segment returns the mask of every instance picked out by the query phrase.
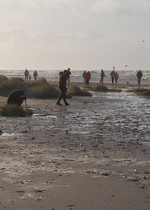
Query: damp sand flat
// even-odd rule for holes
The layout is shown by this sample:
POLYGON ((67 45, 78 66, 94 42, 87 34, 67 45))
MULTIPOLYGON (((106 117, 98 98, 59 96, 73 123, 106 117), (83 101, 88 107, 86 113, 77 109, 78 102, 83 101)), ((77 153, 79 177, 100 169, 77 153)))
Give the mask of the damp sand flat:
MULTIPOLYGON (((150 205, 150 158, 149 153, 150 135, 149 131, 150 119, 149 100, 124 91, 117 93, 92 93, 94 97, 74 97, 69 100, 71 106, 55 106, 56 100, 27 100, 28 106, 33 109, 34 115, 29 118, 0 118, 1 128, 3 133, 0 137, 0 170, 1 176, 0 183, 1 193, 0 208, 11 209, 31 209, 55 209, 59 210, 68 209, 133 209, 149 209, 150 205)), ((0 98, 1 104, 5 103, 6 98, 0 98)))

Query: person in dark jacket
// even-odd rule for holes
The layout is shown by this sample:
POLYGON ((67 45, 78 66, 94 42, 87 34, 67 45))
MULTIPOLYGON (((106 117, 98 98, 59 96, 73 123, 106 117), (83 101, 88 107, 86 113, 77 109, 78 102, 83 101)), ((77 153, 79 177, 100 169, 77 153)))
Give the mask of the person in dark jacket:
POLYGON ((101 68, 100 79, 100 83, 104 84, 103 83, 105 75, 103 68, 102 70, 101 68))
POLYGON ((59 75, 60 76, 59 83, 60 94, 56 104, 59 105, 63 105, 59 102, 61 102, 61 99, 63 99, 65 104, 65 106, 69 105, 69 104, 66 100, 67 87, 66 82, 67 84, 68 75, 68 71, 66 70, 63 71, 65 72, 60 72, 59 75))
POLYGON ((34 80, 37 80, 38 74, 36 70, 35 70, 33 74, 34 80))
POLYGON ((18 90, 11 92, 9 95, 7 100, 7 104, 16 104, 20 106, 21 106, 21 105, 25 99, 26 102, 26 98, 24 90, 18 90))
POLYGON ((136 75, 138 79, 138 83, 140 86, 141 79, 143 75, 141 70, 140 69, 137 73, 137 75, 136 75))
POLYGON ((28 81, 29 77, 29 72, 26 68, 24 72, 25 77, 25 81, 28 81))
POLYGON ((114 83, 115 75, 115 71, 114 70, 110 73, 112 84, 114 83))

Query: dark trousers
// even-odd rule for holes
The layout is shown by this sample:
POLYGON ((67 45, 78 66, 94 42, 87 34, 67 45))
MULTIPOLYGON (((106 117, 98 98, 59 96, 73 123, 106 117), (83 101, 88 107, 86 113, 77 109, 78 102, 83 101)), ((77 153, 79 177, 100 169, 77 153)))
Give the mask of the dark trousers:
POLYGON ((141 80, 140 76, 138 79, 138 84, 140 84, 141 80))
POLYGON ((86 85, 89 85, 89 79, 86 79, 86 85))
POLYGON ((59 97, 57 101, 57 104, 59 104, 62 98, 63 99, 66 106, 67 103, 66 98, 67 88, 61 88, 63 87, 59 88, 60 89, 60 93, 59 97))
POLYGON ((112 85, 114 82, 114 77, 110 78, 112 79, 112 85))

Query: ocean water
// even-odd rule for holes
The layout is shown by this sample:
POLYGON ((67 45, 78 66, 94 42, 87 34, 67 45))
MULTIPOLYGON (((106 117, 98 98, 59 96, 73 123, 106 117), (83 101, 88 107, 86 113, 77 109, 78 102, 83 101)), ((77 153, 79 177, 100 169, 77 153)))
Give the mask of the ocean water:
MULTIPOLYGON (((124 83, 137 84, 137 80, 136 75, 137 71, 130 70, 126 71, 117 71, 119 75, 119 78, 118 83, 124 83)), ((40 79, 41 78, 45 78, 49 81, 55 81, 59 80, 59 72, 62 70, 37 70, 40 79)), ((4 75, 8 77, 9 78, 17 77, 22 78, 24 78, 24 70, 0 70, 0 75, 4 75)), ((72 82, 82 82, 83 80, 82 76, 83 70, 71 70, 71 78, 70 78, 72 82)), ((98 83, 100 79, 100 70, 93 70, 95 71, 90 71, 91 73, 91 78, 90 82, 94 83, 92 82, 98 83)), ((141 84, 150 84, 150 71, 142 71, 143 73, 141 84)), ((110 73, 112 71, 106 70, 108 71, 105 71, 106 78, 105 76, 104 83, 109 83, 111 82, 110 73)), ((32 80, 33 78, 33 70, 29 70, 31 77, 32 80)))

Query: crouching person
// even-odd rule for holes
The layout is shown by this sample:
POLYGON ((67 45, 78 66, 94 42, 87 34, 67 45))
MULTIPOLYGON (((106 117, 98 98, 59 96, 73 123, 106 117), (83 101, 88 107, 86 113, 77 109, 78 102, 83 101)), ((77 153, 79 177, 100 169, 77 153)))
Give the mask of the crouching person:
POLYGON ((16 104, 20 106, 21 106, 21 105, 23 102, 24 100, 26 103, 26 98, 24 90, 18 90, 11 92, 8 97, 7 102, 7 104, 16 104))

